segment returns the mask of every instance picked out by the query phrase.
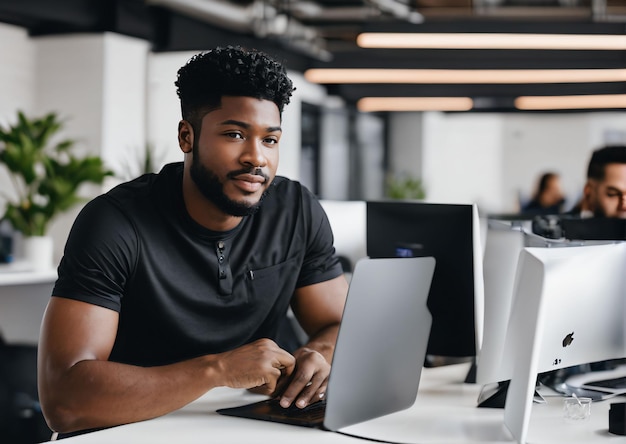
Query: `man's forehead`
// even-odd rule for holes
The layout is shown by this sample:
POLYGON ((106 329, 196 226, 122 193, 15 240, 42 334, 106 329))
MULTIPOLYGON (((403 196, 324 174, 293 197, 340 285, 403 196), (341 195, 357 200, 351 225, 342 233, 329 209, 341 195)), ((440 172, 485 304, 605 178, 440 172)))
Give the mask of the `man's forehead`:
POLYGON ((606 164, 605 171, 605 182, 615 182, 626 183, 626 164, 616 163, 606 164))

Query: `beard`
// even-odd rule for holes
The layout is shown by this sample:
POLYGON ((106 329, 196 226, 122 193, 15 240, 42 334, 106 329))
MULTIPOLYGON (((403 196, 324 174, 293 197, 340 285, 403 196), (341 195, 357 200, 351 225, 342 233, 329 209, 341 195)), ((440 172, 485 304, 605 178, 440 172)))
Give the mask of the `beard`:
POLYGON ((603 209, 597 202, 592 201, 588 203, 588 209, 593 215, 593 217, 603 218, 606 217, 605 211, 603 209))
MULTIPOLYGON (((222 183, 214 172, 202 164, 199 159, 198 149, 194 142, 193 154, 192 152, 193 160, 190 170, 190 176, 198 188, 205 198, 214 204, 223 212, 229 215, 237 217, 242 217, 255 214, 259 209, 261 204, 267 193, 267 190, 263 192, 262 196, 256 204, 249 204, 245 202, 240 202, 230 199, 224 192, 222 183)), ((269 177, 255 168, 250 168, 229 173, 227 177, 233 177, 243 173, 247 173, 261 175, 269 182, 269 177)))

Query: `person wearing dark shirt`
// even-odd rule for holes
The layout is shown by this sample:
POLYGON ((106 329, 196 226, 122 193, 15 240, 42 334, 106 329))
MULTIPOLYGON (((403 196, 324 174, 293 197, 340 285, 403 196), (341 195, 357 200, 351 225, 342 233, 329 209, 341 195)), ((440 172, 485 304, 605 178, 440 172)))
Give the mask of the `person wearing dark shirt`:
POLYGON ((154 418, 184 406, 215 387, 232 387, 280 397, 280 405, 303 407, 324 397, 334 347, 348 286, 335 252, 330 224, 317 199, 299 183, 277 175, 282 110, 294 90, 283 66, 261 52, 228 46, 197 54, 179 70, 176 84, 183 114, 177 132, 184 162, 166 165, 158 174, 148 174, 118 186, 88 203, 74 222, 58 270, 59 275, 43 319, 39 345, 38 378, 41 405, 49 427, 63 435, 154 418), (277 329, 290 306, 309 338, 307 343, 290 354, 276 344, 277 329))
POLYGON ((558 174, 554 172, 547 172, 542 174, 538 182, 537 189, 531 199, 522 209, 522 213, 527 214, 558 214, 562 212, 562 208, 565 201, 560 184, 560 178, 558 174))

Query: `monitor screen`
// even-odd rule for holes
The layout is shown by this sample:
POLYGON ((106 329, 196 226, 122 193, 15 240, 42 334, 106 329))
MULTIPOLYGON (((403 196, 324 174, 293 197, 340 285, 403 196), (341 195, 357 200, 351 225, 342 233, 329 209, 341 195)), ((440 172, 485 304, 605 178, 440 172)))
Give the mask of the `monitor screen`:
POLYGON ((563 236, 567 239, 576 240, 626 240, 626 219, 597 217, 587 218, 582 219, 580 218, 560 216, 560 224, 563 232, 563 236))
POLYGON ((366 229, 368 256, 374 258, 432 256, 437 261, 428 299, 428 306, 433 318, 427 353, 434 356, 457 357, 474 357, 482 337, 482 315, 483 291, 480 228, 476 205, 427 203, 412 201, 367 201, 366 229))

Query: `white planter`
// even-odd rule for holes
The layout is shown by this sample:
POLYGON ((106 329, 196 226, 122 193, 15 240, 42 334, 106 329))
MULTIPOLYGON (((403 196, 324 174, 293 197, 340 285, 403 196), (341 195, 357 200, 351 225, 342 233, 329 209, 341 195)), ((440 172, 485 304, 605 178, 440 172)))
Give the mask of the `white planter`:
POLYGON ((49 270, 53 268, 53 253, 54 239, 50 236, 27 236, 23 238, 24 260, 28 262, 32 266, 33 270, 39 271, 44 270, 49 270))

